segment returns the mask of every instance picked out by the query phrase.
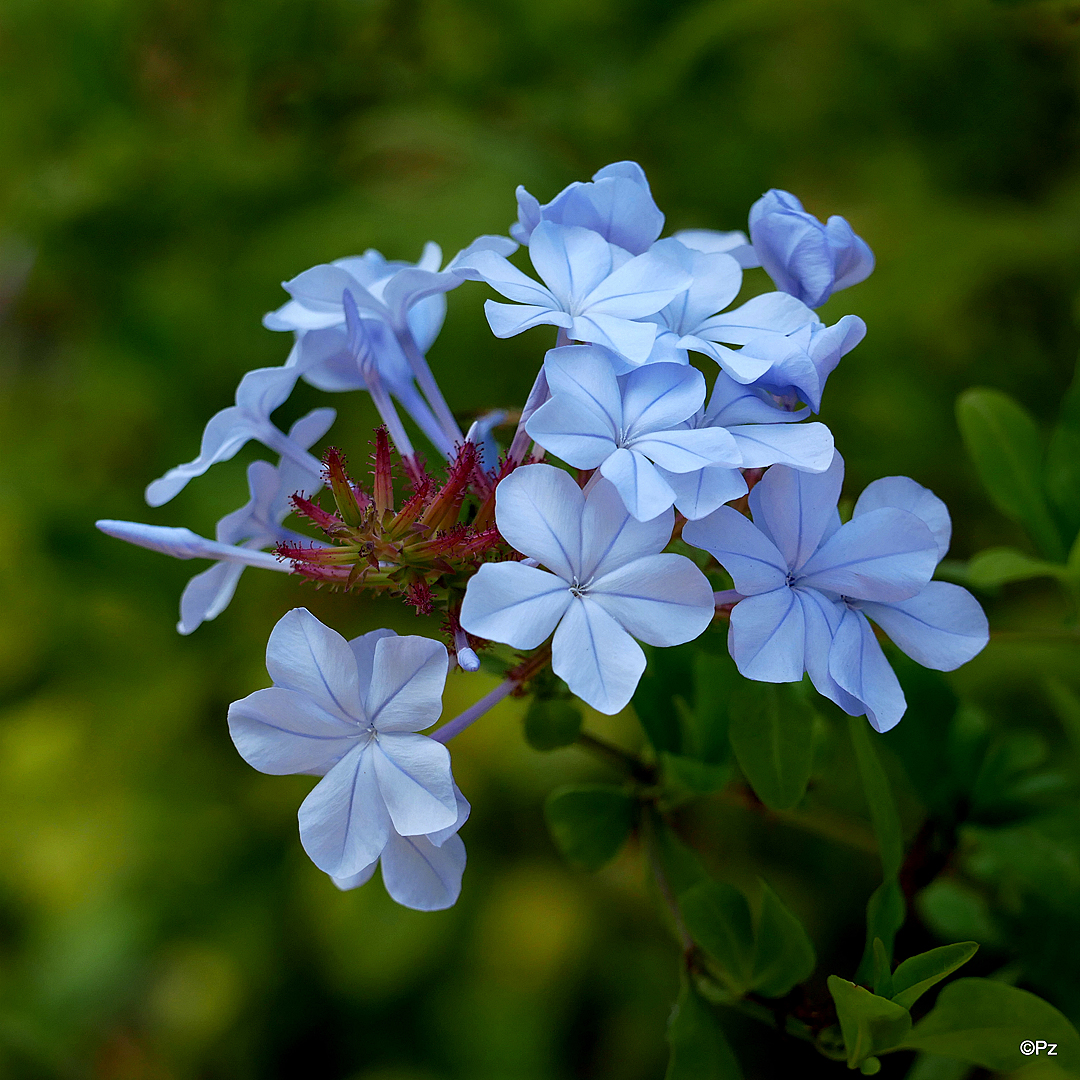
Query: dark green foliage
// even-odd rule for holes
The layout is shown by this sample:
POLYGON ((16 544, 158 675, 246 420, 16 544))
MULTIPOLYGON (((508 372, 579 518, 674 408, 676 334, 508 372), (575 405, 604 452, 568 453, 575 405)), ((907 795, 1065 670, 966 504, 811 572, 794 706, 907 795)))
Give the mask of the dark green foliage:
POLYGON ((1005 394, 993 389, 978 388, 965 391, 957 401, 957 420, 969 454, 973 460, 983 485, 995 505, 1003 513, 1026 529, 1040 552, 1049 560, 1063 561, 1066 549, 1049 509, 1043 487, 1043 449, 1041 435, 1035 422, 1025 410, 1005 394))
POLYGON ((933 1010, 917 1024, 903 1042, 904 1046, 959 1059, 993 1070, 1012 1071, 1032 1060, 1019 1049, 1026 1039, 1056 1044, 1058 1065, 1073 1076, 1080 1072, 1080 1037, 1071 1023, 1056 1009, 1031 993, 990 979, 962 978, 946 986, 939 996, 933 1010))
POLYGON ((533 749, 547 751, 572 744, 577 738, 581 730, 582 722, 581 707, 571 700, 534 698, 524 717, 524 731, 526 740, 533 749))
POLYGON ((621 789, 602 785, 558 789, 548 797, 544 810, 549 829, 557 848, 568 861, 587 870, 596 870, 614 858, 628 837, 634 821, 634 805, 628 794, 621 789))
POLYGON ((911 1029, 911 1018, 907 1009, 862 987, 834 976, 829 976, 828 987, 835 1004, 846 1049, 848 1068, 855 1068, 868 1058, 899 1045, 911 1029))
MULTIPOLYGON (((745 227, 747 206, 770 185, 795 191, 815 214, 843 213, 874 248, 879 267, 869 280, 829 301, 821 316, 863 315, 869 336, 831 375, 821 412, 847 462, 846 497, 879 475, 910 475, 946 500, 954 519, 953 566, 986 549, 1038 552, 986 496, 954 422, 951 402, 972 385, 1004 391, 1034 418, 1041 435, 1045 500, 1067 550, 1080 522, 1076 474, 1077 336, 1078 30, 1069 3, 692 0, 677 2, 433 0, 228 3, 208 0, 7 0, 0 39, 0 540, 0 1075, 18 1080, 151 1076, 263 1080, 312 1074, 330 1080, 655 1080, 665 1069, 664 1023, 677 992, 677 951, 644 901, 636 850, 596 877, 567 868, 553 849, 537 808, 555 785, 611 776, 576 749, 540 756, 521 743, 522 701, 511 699, 451 746, 458 778, 472 803, 464 893, 455 910, 427 915, 396 908, 378 882, 342 895, 302 855, 295 811, 314 779, 262 777, 238 760, 223 723, 227 703, 267 684, 262 655, 271 626, 299 604, 351 637, 375 628, 439 635, 397 603, 354 602, 277 575, 246 573, 230 609, 187 639, 174 634, 178 595, 203 562, 180 563, 94 533, 95 517, 133 518, 209 532, 245 498, 244 465, 265 453, 253 445, 154 512, 142 503, 143 484, 196 452, 202 423, 228 403, 243 371, 284 362, 290 341, 258 325, 285 297, 278 283, 312 264, 378 247, 390 258, 414 258, 429 238, 451 253, 482 232, 506 232, 519 182, 544 200, 611 160, 642 162, 672 229, 745 227)), ((900 727, 880 738, 908 840, 913 901, 899 949, 978 939, 980 974, 1002 967, 1075 1020, 1080 1016, 1080 851, 1074 789, 1078 746, 1052 705, 1077 698, 1077 652, 1062 578, 1004 579, 984 599, 996 636, 985 654, 955 674, 926 673, 893 654, 910 706, 900 727)), ((676 896, 711 874, 744 884, 764 875, 803 920, 826 972, 853 975, 863 941, 859 914, 879 875, 865 847, 797 824, 866 816, 842 721, 819 727, 810 786, 795 810, 772 813, 715 787, 730 762, 727 704, 736 681, 719 624, 690 648, 649 652, 672 667, 647 726, 675 808, 656 842, 676 896)), ((518 408, 552 336, 543 330, 496 342, 484 322, 482 285, 456 291, 430 363, 463 423, 489 407, 518 408)), ((738 1012, 718 1008, 749 1078, 847 1076, 846 1067, 738 1012)), ((284 425, 318 404, 339 408, 334 437, 361 472, 376 415, 363 395, 324 396, 303 385, 276 417, 284 425)), ((676 1061, 690 1076, 731 1075, 730 1054, 675 1041, 676 1061)), ((494 685, 486 674, 450 677, 445 715, 454 715, 494 685)), ((641 736, 631 716, 585 722, 630 749, 641 736)), ((771 287, 762 271, 749 272, 747 294, 771 287)))
POLYGON ((671 1050, 671 1058, 664 1080, 742 1080, 743 1075, 738 1063, 710 1006, 695 992, 688 979, 684 979, 679 997, 668 1023, 667 1037, 671 1050))
POLYGON ((731 695, 729 732, 733 749, 741 769, 763 803, 772 809, 789 809, 797 804, 805 792, 812 768, 813 713, 803 684, 779 684, 744 682, 731 695))

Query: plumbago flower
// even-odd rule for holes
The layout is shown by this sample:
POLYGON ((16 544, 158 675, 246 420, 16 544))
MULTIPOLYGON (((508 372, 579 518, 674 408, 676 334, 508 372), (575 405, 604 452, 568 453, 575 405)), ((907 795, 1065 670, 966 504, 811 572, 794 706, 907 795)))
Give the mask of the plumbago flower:
POLYGON ((817 690, 852 715, 865 715, 875 730, 886 731, 898 723, 907 707, 902 691, 866 618, 873 618, 916 662, 940 670, 952 670, 974 657, 988 642, 987 620, 975 599, 961 587, 930 578, 948 548, 950 527, 945 505, 928 490, 901 476, 871 483, 857 503, 851 521, 842 525, 836 508, 845 468, 838 453, 828 471, 814 475, 774 465, 751 491, 749 499, 753 522, 728 506, 684 527, 683 539, 712 553, 730 574, 740 597, 731 612, 729 648, 743 676, 765 682, 797 682, 807 671, 817 690))
POLYGON ((825 225, 805 210, 797 197, 783 190, 771 189, 751 207, 749 218, 750 235, 756 255, 779 289, 816 308, 825 303, 834 292, 865 280, 874 269, 874 257, 868 245, 857 236, 844 218, 834 214, 825 225))
POLYGON ((455 833, 468 815, 468 806, 453 782, 446 746, 417 732, 438 720, 449 659, 442 644, 420 637, 399 637, 389 630, 377 630, 348 642, 301 607, 290 612, 277 623, 267 645, 266 665, 274 684, 230 705, 229 731, 240 755, 259 771, 276 775, 302 772, 323 777, 298 810, 301 842, 314 863, 345 889, 368 881, 381 857, 386 888, 400 903, 430 911, 455 902, 464 866, 464 849, 455 833))
POLYGON ((515 562, 484 563, 468 584, 459 619, 468 633, 523 649, 536 649, 554 632, 551 646, 552 668, 576 695, 601 712, 613 714, 627 705, 646 666, 645 656, 634 637, 656 646, 672 646, 692 640, 702 633, 714 615, 713 593, 707 579, 687 557, 661 552, 670 538, 675 520, 670 510, 644 523, 630 517, 612 484, 602 479, 586 495, 568 474, 548 465, 525 465, 502 481, 496 491, 496 523, 507 543, 547 569, 515 562))
POLYGON ((560 225, 579 226, 597 233, 609 242, 635 255, 644 253, 660 235, 665 219, 652 197, 650 188, 643 169, 636 162, 622 161, 605 167, 593 175, 592 182, 574 182, 544 206, 522 186, 517 187, 518 221, 509 227, 512 238, 522 245, 528 245, 535 227, 545 220, 560 225))
MULTIPOLYGON (((216 565, 192 577, 181 596, 178 630, 181 634, 190 634, 203 622, 216 618, 230 603, 245 566, 290 572, 291 564, 263 550, 287 542, 312 542, 281 524, 292 510, 291 498, 295 493, 310 498, 322 485, 321 471, 313 473, 306 466, 284 458, 276 467, 265 461, 252 461, 247 470, 250 499, 244 506, 220 519, 212 542, 188 530, 126 521, 100 520, 95 526, 108 535, 182 559, 199 558, 213 559, 216 565)), ((324 436, 337 415, 332 408, 316 409, 293 424, 287 438, 303 451, 324 436)))
POLYGON ((192 478, 202 475, 214 464, 231 459, 249 440, 258 440, 313 476, 321 474, 321 464, 306 449, 275 426, 269 416, 288 399, 297 380, 299 368, 277 367, 252 370, 243 376, 235 395, 235 405, 220 411, 211 418, 204 431, 198 457, 192 461, 170 469, 165 475, 149 484, 145 493, 147 503, 153 507, 161 506, 176 496, 192 478))
POLYGON ((598 346, 567 346, 549 351, 543 366, 552 397, 535 412, 526 425, 527 432, 537 443, 578 469, 596 469, 614 485, 627 509, 639 521, 649 521, 670 508, 677 498, 665 475, 693 472, 716 464, 733 468, 741 464, 741 455, 733 437, 722 427, 689 428, 680 426, 702 406, 706 392, 704 377, 695 368, 666 363, 650 364, 617 378, 608 351, 598 346))
POLYGON ((747 494, 747 486, 741 470, 780 464, 807 472, 824 472, 833 461, 834 443, 831 431, 821 422, 800 423, 809 413, 809 409, 790 411, 777 407, 769 395, 752 386, 741 385, 719 372, 708 405, 687 420, 687 426, 701 430, 721 429, 727 431, 739 453, 739 469, 717 463, 678 473, 661 470, 663 477, 674 492, 676 509, 690 520, 706 517, 721 505, 747 494))
POLYGON ((515 304, 503 304, 488 300, 484 307, 494 336, 508 338, 540 324, 565 328, 571 339, 605 345, 635 365, 648 359, 658 331, 655 323, 638 321, 659 311, 692 283, 691 276, 661 252, 651 250, 635 256, 591 229, 543 220, 531 230, 528 248, 533 266, 544 283, 540 285, 494 251, 478 251, 460 261, 456 272, 486 282, 515 304))

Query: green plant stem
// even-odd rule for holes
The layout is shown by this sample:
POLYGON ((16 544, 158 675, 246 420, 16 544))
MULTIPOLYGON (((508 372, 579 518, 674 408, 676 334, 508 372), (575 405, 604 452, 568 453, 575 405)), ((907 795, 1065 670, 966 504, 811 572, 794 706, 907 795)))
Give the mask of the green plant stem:
POLYGON ((616 745, 589 733, 583 732, 577 736, 576 744, 620 770, 639 783, 649 785, 655 784, 657 777, 655 768, 636 755, 616 745))

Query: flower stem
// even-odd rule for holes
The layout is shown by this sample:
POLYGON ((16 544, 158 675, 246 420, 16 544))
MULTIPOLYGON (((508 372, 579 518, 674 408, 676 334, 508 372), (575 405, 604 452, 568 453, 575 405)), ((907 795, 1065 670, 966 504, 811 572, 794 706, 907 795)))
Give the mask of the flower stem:
POLYGON ((457 716, 449 721, 430 736, 435 741, 445 743, 468 727, 501 701, 512 693, 518 684, 509 678, 502 683, 457 716))

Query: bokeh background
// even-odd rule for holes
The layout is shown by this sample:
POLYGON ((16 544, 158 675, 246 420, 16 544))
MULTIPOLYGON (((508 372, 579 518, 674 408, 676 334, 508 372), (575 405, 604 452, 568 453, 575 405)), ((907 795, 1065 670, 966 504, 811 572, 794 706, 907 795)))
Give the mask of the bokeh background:
MULTIPOLYGON (((772 185, 795 191, 817 215, 845 214, 879 257, 873 278, 831 300, 824 315, 862 314, 870 334, 831 379, 823 413, 847 459, 850 495, 878 475, 910 474, 951 504, 957 560, 990 545, 1027 543, 985 500, 952 417, 956 393, 975 383, 1006 389, 1048 425, 1075 366, 1080 265, 1080 3, 989 0, 69 0, 1 0, 0 5, 0 865, 0 1074, 15 1078, 429 1080, 650 1080, 664 1074, 664 1024, 678 983, 675 949, 655 911, 635 849, 591 877, 561 865, 542 824, 542 797, 560 782, 604 774, 572 748, 539 755, 520 736, 521 702, 509 702, 455 743, 455 772, 476 809, 464 833, 471 857, 459 906, 430 916, 395 907, 378 884, 340 895, 301 853, 294 814, 311 780, 259 776, 235 755, 224 724, 228 702, 266 684, 262 650, 274 621, 300 603, 349 635, 383 625, 416 630, 404 607, 322 594, 283 575, 246 574, 230 610, 186 639, 174 633, 179 593, 197 568, 97 535, 98 516, 187 525, 202 533, 244 500, 246 451, 155 512, 141 504, 144 483, 195 453, 204 420, 228 403, 243 371, 284 361, 289 342, 259 324, 284 299, 278 283, 309 266, 371 247, 413 260, 428 239, 452 253, 480 233, 506 231, 520 182, 544 200, 608 162, 632 157, 645 167, 670 227, 743 228, 749 203, 772 185)), ((920 947, 971 936, 985 944, 972 974, 1002 967, 1078 1019, 1080 822, 1059 803, 1050 829, 998 809, 968 829, 969 862, 937 881, 917 920, 920 947)), ((695 820, 717 874, 738 881, 767 871, 840 973, 849 976, 862 942, 861 910, 877 869, 861 833, 829 840, 718 803, 695 820)), ((1028 739, 1029 762, 1061 762, 1067 743, 1044 680, 1077 678, 1076 648, 1026 642, 1029 628, 1061 626, 1066 610, 1052 587, 1033 583, 986 598, 1001 639, 950 682, 983 709, 971 723, 1028 739)), ((479 284, 456 291, 430 363, 460 414, 521 402, 548 341, 543 331, 500 343, 487 333, 479 284)), ((374 417, 360 394, 329 401, 302 387, 279 413, 283 425, 318 403, 339 407, 335 441, 362 462, 374 417)), ((923 810, 902 761, 936 752, 933 707, 885 752, 913 831, 923 810)), ((769 1036, 734 1028, 752 1075, 780 1075, 769 1036)), ((836 750, 831 789, 863 816, 848 761, 836 750)), ((491 685, 485 674, 450 680, 451 714, 491 685)), ((842 1069, 797 1046, 782 1061, 810 1076, 842 1069)), ((589 722, 629 746, 641 739, 628 716, 589 722)))

